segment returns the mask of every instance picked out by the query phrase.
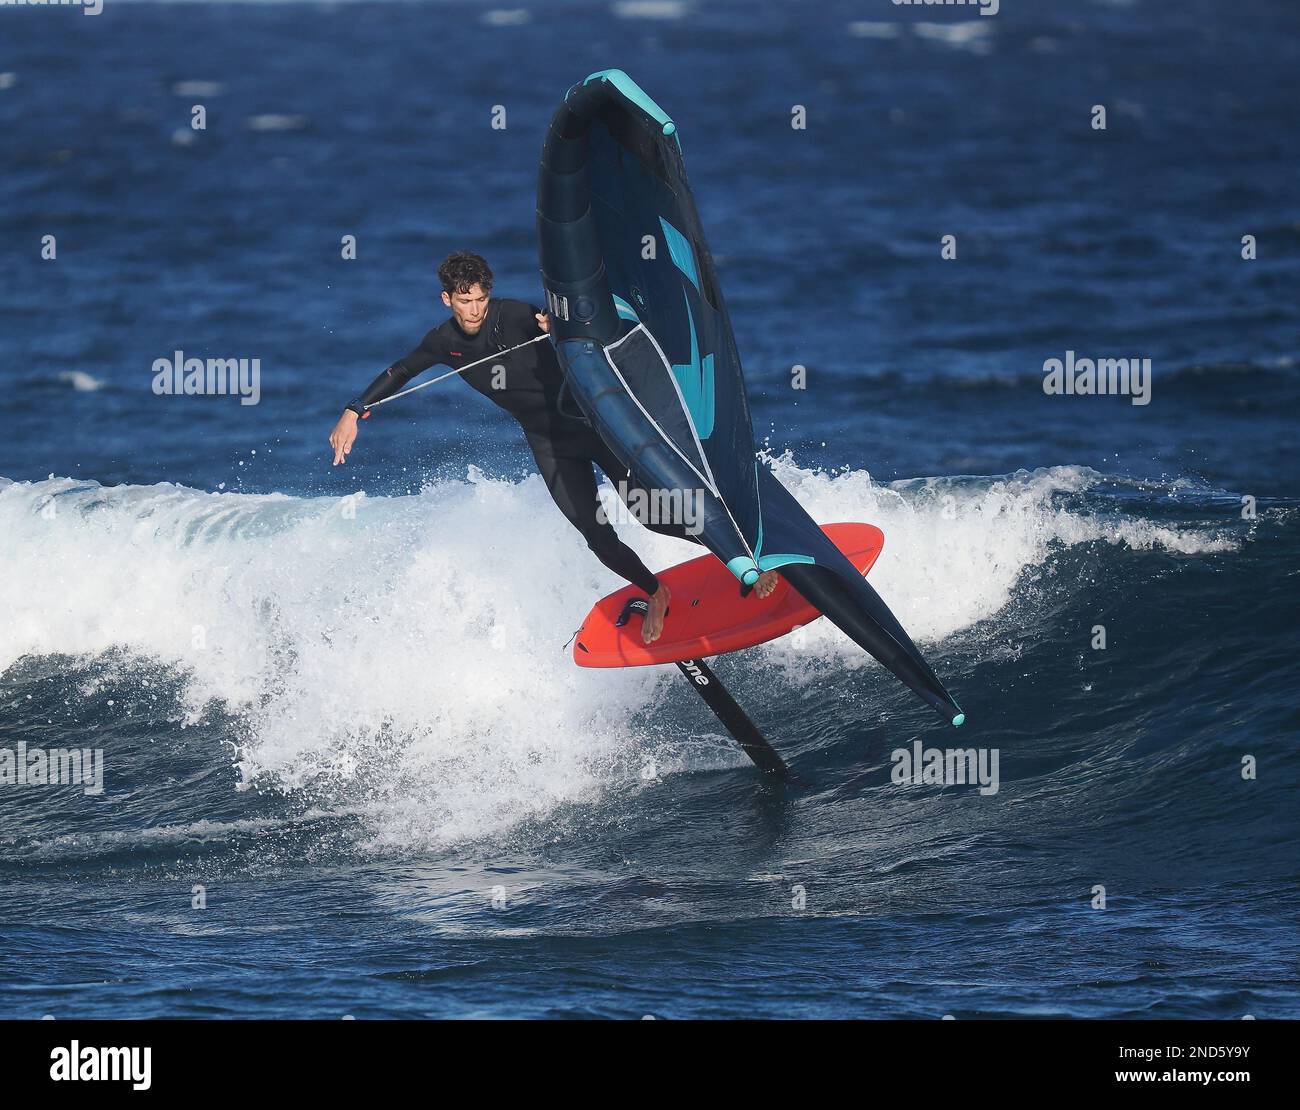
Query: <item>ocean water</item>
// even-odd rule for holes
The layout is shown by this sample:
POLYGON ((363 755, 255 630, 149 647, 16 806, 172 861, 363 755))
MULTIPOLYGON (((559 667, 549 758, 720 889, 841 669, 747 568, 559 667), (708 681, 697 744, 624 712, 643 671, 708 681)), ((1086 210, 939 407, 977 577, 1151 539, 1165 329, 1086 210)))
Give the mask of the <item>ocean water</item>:
MULTIPOLYGON (((1297 413, 1300 409, 1299 8, 1282 2, 1036 2, 999 11, 845 3, 178 4, 106 3, 105 10, 0 8, 0 383, 9 417, 0 440, 0 747, 101 749, 105 788, 0 785, 0 1017, 118 1017, 1242 1017, 1300 1017, 1297 413), (514 424, 455 380, 386 407, 367 423, 347 467, 332 468, 325 440, 343 404, 438 321, 436 261, 463 246, 490 258, 500 294, 539 301, 532 205, 542 132, 568 85, 612 65, 627 70, 675 118, 745 365, 758 439, 815 519, 875 522, 887 540, 871 578, 968 713, 957 734, 825 622, 715 666, 806 785, 764 782, 671 668, 589 672, 564 647, 593 600, 618 586, 553 508, 514 424), (260 401, 154 395, 152 365, 173 352, 261 360, 260 401), (1043 363, 1066 355, 1152 359, 1151 399, 1045 395, 1043 363), (892 782, 893 752, 916 743, 997 750, 998 792, 892 782)), ((698 553, 629 523, 619 529, 653 567, 698 553)))

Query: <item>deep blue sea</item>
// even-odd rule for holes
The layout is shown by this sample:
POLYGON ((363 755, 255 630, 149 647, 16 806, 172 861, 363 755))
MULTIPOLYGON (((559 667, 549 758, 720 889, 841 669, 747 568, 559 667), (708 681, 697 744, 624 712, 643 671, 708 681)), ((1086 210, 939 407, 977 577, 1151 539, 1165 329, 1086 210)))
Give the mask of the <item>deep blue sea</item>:
MULTIPOLYGON (((71 7, 0 6, 0 749, 101 749, 104 791, 0 784, 0 1017, 1300 1017, 1300 605, 1300 6, 1288 0, 1004 0, 1000 12, 859 2, 152 4, 107 0, 99 16, 71 7), (815 519, 874 522, 887 538, 872 580, 968 713, 957 734, 827 623, 715 665, 806 786, 765 783, 672 669, 577 669, 564 645, 595 598, 619 586, 554 509, 515 424, 455 379, 383 408, 344 467, 331 468, 326 439, 345 402, 441 320, 436 263, 459 247, 487 255, 501 295, 540 301, 533 206, 544 129, 568 86, 609 66, 624 68, 674 117, 747 374, 757 438, 815 519), (1000 789, 895 784, 891 752, 918 742, 998 751, 1000 789), (260 359, 261 398, 155 395, 153 363, 185 356, 260 359), (1045 394, 1046 359, 1150 358, 1150 399, 1045 394)), ((628 523, 619 529, 655 568, 699 552, 628 523)))

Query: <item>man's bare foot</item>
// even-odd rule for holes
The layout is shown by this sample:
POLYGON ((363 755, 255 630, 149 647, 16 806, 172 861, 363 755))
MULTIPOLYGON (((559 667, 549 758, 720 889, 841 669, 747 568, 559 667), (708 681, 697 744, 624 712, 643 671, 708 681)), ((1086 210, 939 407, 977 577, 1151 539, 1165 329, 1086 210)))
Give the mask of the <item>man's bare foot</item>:
POLYGON ((649 600, 649 608, 642 624, 642 637, 644 643, 651 644, 661 636, 665 616, 669 605, 670 597, 670 592, 667 586, 661 582, 656 593, 649 600))
POLYGON ((760 599, 768 597, 774 590, 777 584, 777 577, 776 572, 772 571, 762 572, 754 587, 754 591, 760 599))

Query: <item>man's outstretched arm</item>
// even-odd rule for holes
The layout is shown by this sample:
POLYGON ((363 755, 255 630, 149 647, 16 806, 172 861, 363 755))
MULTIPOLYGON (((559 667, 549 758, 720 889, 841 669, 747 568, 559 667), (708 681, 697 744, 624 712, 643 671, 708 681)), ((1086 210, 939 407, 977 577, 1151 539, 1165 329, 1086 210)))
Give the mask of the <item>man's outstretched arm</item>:
POLYGON ((365 390, 348 404, 329 437, 329 442, 334 451, 333 465, 344 463, 356 439, 359 419, 366 417, 367 407, 400 391, 410 380, 431 367, 445 360, 445 354, 441 351, 435 332, 430 331, 419 346, 378 375, 365 390))

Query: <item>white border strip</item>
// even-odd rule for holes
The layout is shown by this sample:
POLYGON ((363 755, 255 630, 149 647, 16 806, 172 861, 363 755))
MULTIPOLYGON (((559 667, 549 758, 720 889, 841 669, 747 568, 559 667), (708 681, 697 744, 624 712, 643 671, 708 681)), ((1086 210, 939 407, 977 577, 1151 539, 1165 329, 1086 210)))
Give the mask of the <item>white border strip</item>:
POLYGON ((603 347, 606 360, 626 392, 664 441, 700 479, 723 507, 732 523, 743 546, 757 565, 756 557, 718 488, 705 453, 679 385, 668 360, 654 336, 643 323, 639 323, 615 343, 603 347), (701 472, 664 431, 630 387, 612 358, 609 354, 638 331, 643 332, 653 345, 672 384, 708 477, 701 472))

